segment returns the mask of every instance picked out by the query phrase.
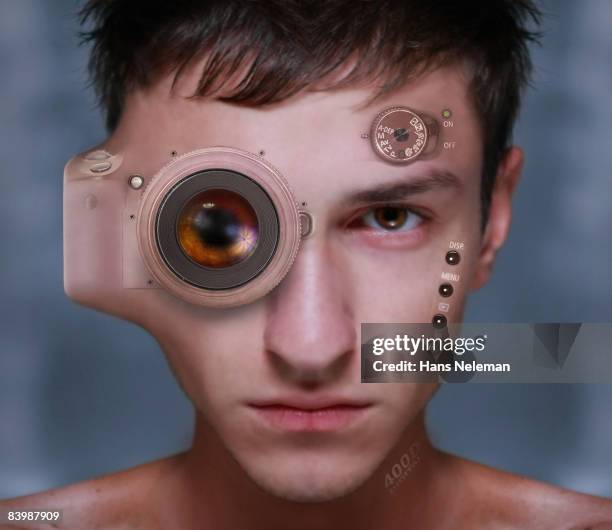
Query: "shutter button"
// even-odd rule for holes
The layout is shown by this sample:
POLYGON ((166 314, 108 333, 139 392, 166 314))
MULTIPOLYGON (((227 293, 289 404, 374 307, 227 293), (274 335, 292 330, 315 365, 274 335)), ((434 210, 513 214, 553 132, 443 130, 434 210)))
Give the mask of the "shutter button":
POLYGON ((111 162, 101 162, 90 166, 89 170, 95 173, 102 173, 108 171, 112 166, 111 162))

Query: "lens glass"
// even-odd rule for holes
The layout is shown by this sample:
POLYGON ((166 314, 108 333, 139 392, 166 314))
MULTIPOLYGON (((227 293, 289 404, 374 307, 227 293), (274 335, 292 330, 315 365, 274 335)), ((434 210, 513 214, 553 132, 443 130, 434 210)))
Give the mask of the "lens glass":
POLYGON ((193 196, 180 211, 177 224, 177 239, 184 254, 199 265, 214 268, 225 268, 240 262, 252 255, 257 246, 259 233, 257 215, 247 200, 237 193, 222 189, 208 189, 193 196))

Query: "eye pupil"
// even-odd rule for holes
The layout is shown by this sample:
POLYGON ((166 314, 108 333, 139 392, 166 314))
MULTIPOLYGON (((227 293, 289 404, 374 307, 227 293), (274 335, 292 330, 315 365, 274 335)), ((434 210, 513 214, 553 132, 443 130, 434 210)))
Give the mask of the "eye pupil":
POLYGON ((388 229, 396 229, 400 227, 405 223, 407 216, 407 211, 404 209, 393 207, 376 208, 375 214, 375 218, 378 224, 388 229))

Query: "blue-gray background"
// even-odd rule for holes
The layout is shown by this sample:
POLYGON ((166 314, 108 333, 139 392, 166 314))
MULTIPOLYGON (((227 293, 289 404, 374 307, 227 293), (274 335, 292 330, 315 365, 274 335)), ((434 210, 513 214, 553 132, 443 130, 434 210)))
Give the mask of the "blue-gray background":
MULTIPOLYGON (((119 320, 73 305, 64 295, 62 285, 62 168, 67 158, 102 139, 105 133, 90 90, 85 89, 86 50, 76 46, 75 0, 1 0, 0 5, 0 460, 0 498, 30 493, 112 472, 180 451, 188 446, 192 427, 192 410, 171 376, 158 346, 145 332, 119 320)), ((612 321, 611 241, 612 216, 612 0, 547 0, 543 5, 548 12, 543 48, 534 50, 537 69, 535 88, 529 92, 516 135, 527 156, 524 180, 518 193, 514 225, 491 284, 472 299, 467 317, 473 321, 612 321)), ((612 385, 456 385, 443 388, 428 409, 433 438, 441 447, 482 462, 580 491, 612 497, 612 385)))

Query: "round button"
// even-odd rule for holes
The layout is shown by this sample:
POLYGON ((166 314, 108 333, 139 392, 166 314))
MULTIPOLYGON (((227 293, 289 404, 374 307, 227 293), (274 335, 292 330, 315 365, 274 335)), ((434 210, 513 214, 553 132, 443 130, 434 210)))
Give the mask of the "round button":
POLYGON ((375 153, 387 162, 398 163, 407 163, 419 156, 425 150, 429 133, 428 128, 422 117, 407 107, 391 107, 382 111, 373 121, 370 132, 370 136, 375 153))
POLYGON ((446 298, 452 296, 454 289, 452 285, 448 283, 444 283, 446 284, 441 284, 439 287, 439 293, 441 296, 446 298))
POLYGON ((143 185, 144 183, 144 179, 142 176, 138 175, 131 175, 129 179, 129 184, 131 188, 136 190, 140 189, 143 185))
POLYGON ((446 262, 450 265, 457 265, 460 261, 460 255, 457 251, 453 250, 450 251, 446 253, 446 262))
POLYGON ((436 314, 432 319, 432 325, 437 329, 441 329, 445 328, 447 324, 447 320, 445 316, 440 314, 436 314))

